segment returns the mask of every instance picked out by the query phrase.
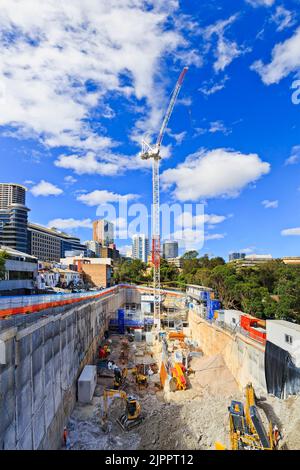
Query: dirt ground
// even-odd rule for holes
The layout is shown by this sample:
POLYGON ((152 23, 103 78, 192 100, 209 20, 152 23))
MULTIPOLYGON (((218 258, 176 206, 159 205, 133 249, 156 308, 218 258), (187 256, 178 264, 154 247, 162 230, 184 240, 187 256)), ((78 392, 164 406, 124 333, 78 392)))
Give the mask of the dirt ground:
MULTIPOLYGON (((219 441, 229 446, 229 430, 228 407, 232 399, 244 401, 243 395, 239 389, 234 378, 226 366, 221 355, 205 357, 193 357, 190 365, 194 372, 189 377, 189 385, 186 391, 167 392, 159 391, 155 384, 160 381, 158 374, 152 375, 147 389, 138 389, 134 377, 129 372, 125 389, 127 394, 134 395, 140 403, 145 419, 138 427, 128 432, 124 432, 115 421, 124 411, 125 405, 121 399, 114 399, 109 408, 109 433, 104 433, 100 425, 103 408, 102 396, 104 388, 113 388, 113 377, 99 377, 92 403, 88 406, 77 403, 68 424, 68 433, 71 449, 94 449, 115 450, 122 449, 133 450, 137 449, 158 450, 210 450, 215 448, 215 441, 219 441)), ((283 439, 280 446, 290 449, 300 449, 300 397, 291 397, 286 400, 261 396, 258 405, 263 421, 267 423, 266 416, 282 431, 283 439)), ((155 352, 144 343, 130 343, 128 366, 141 363, 149 364, 155 362, 155 352)), ((111 338, 111 359, 123 366, 127 364, 120 364, 121 337, 114 334, 111 338)), ((105 375, 109 375, 108 371, 104 371, 105 375)))

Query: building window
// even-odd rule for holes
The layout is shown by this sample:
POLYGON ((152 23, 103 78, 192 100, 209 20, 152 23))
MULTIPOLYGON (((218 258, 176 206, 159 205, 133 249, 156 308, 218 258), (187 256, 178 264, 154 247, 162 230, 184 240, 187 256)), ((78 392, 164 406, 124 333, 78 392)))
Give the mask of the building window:
POLYGON ((293 343, 293 339, 292 336, 291 336, 287 334, 285 334, 285 342, 289 344, 292 344, 293 343))

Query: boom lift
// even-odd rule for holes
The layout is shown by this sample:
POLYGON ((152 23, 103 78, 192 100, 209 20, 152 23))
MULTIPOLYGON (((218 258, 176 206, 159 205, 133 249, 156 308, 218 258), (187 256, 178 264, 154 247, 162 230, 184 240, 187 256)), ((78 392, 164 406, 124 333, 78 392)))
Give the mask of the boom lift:
MULTIPOLYGON (((245 393, 245 406, 240 402, 233 400, 229 408, 228 407, 229 414, 230 436, 231 450, 275 450, 278 443, 273 431, 272 423, 270 421, 268 431, 266 431, 263 424, 257 409, 255 401, 255 395, 253 387, 251 383, 246 386, 245 393)), ((218 442, 216 442, 215 446, 217 450, 226 450, 225 446, 218 442)))
POLYGON ((108 415, 109 399, 120 398, 125 401, 126 408, 124 413, 121 417, 117 419, 117 423, 120 425, 123 430, 128 431, 139 425, 145 418, 145 416, 141 414, 141 408, 140 404, 136 398, 132 396, 128 396, 125 391, 119 390, 109 389, 105 389, 103 396, 104 410, 102 418, 102 428, 105 433, 108 429, 108 415))

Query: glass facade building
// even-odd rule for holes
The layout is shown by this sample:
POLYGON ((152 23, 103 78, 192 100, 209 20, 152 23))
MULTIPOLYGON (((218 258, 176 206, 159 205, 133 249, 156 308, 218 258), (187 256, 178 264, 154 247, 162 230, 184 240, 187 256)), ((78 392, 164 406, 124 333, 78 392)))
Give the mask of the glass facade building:
POLYGON ((173 259, 178 257, 178 243, 179 242, 170 240, 171 241, 165 241, 163 244, 163 258, 168 259, 173 259))
POLYGON ((25 199, 26 189, 24 186, 12 183, 0 183, 0 245, 4 245, 10 248, 23 252, 27 252, 28 250, 27 230, 28 216, 29 209, 25 206, 25 199))

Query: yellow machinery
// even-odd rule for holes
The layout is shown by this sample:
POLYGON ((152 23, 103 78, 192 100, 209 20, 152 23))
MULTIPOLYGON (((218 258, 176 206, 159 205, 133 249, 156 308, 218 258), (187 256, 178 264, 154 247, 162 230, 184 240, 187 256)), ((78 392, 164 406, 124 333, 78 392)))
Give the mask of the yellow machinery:
MULTIPOLYGON (((135 366, 137 367, 129 368, 123 368, 122 373, 122 377, 124 381, 128 375, 128 372, 131 371, 131 372, 135 377, 136 383, 140 389, 141 386, 142 387, 147 387, 148 385, 148 380, 146 375, 145 374, 145 373, 140 373, 139 370, 141 369, 140 366, 135 366)), ((145 372, 145 367, 143 364, 143 368, 144 372, 145 372)))
POLYGON ((182 390, 186 390, 187 386, 187 383, 182 364, 176 362, 173 368, 171 368, 172 377, 170 381, 170 389, 171 391, 182 390))
POLYGON ((104 410, 102 420, 102 427, 103 431, 107 432, 108 428, 107 423, 108 419, 108 415, 109 399, 120 398, 125 401, 126 405, 126 409, 124 414, 117 420, 117 422, 123 430, 128 431, 140 424, 144 420, 145 416, 141 415, 141 408, 140 404, 135 397, 127 395, 124 391, 120 390, 106 389, 103 394, 104 410))
MULTIPOLYGON (((269 428, 267 432, 264 427, 258 412, 255 401, 255 395, 253 387, 251 383, 246 386, 245 393, 245 408, 241 402, 233 400, 229 408, 230 442, 231 446, 231 450, 275 450, 278 443, 274 435, 273 428, 271 422, 269 424, 269 428)), ((225 446, 218 442, 216 442, 215 446, 217 450, 226 450, 225 446)))

